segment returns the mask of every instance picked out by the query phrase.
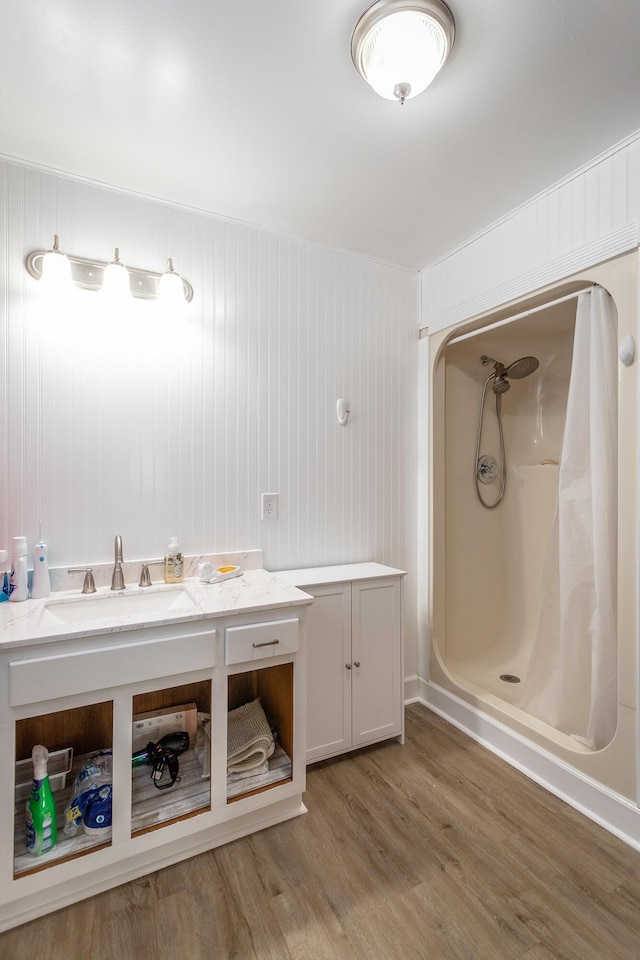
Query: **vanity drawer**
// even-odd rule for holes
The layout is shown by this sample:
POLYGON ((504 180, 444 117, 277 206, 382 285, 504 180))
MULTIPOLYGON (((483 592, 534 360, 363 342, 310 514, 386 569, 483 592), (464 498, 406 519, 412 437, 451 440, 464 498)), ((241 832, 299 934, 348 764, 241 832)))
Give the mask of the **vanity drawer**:
POLYGON ((215 629, 184 636, 153 637, 124 643, 104 644, 97 643, 94 647, 68 651, 61 653, 48 653, 28 659, 9 661, 9 701, 11 706, 42 702, 57 698, 163 677, 168 677, 213 666, 215 661, 215 629))
POLYGON ((296 652, 298 648, 299 618, 287 619, 226 628, 225 633, 225 664, 232 664, 263 659, 296 652))

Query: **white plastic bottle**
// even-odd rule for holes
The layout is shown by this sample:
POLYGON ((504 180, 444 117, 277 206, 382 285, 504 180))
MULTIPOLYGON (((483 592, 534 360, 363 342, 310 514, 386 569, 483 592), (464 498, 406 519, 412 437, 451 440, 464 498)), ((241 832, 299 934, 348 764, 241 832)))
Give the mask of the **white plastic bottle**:
POLYGON ((11 574, 10 577, 10 594, 9 599, 14 602, 28 600, 27 545, 26 536, 12 538, 11 574))
POLYGON ((31 594, 31 598, 38 599, 50 597, 51 589, 48 562, 48 547, 42 540, 42 523, 40 523, 40 537, 39 542, 34 545, 34 562, 31 594))

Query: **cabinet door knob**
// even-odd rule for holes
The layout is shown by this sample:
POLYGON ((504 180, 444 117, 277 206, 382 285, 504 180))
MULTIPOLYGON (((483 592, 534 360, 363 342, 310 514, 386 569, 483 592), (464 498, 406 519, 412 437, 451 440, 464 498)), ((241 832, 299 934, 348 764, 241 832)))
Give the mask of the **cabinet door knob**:
POLYGON ((360 662, 356 660, 355 662, 354 660, 354 664, 356 668, 359 668, 361 664, 360 663, 360 662))
POLYGON ((352 665, 350 663, 346 663, 345 666, 347 670, 351 670, 352 669, 352 665))

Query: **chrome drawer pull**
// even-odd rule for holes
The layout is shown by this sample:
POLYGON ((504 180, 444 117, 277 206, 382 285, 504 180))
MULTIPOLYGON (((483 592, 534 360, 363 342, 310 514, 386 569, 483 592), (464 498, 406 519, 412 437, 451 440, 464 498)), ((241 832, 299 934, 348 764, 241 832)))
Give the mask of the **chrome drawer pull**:
POLYGON ((253 642, 253 648, 259 648, 274 645, 278 645, 280 641, 277 639, 263 642, 253 642))

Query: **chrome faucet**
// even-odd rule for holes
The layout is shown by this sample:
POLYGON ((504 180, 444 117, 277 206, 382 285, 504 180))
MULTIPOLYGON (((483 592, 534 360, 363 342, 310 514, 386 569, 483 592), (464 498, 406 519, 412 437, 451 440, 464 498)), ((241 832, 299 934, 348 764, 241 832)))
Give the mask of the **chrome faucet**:
POLYGON ((124 589, 125 587, 122 565, 123 560, 122 551, 122 541, 121 536, 117 535, 115 538, 114 548, 115 556, 115 562, 112 576, 111 589, 115 591, 124 589))

